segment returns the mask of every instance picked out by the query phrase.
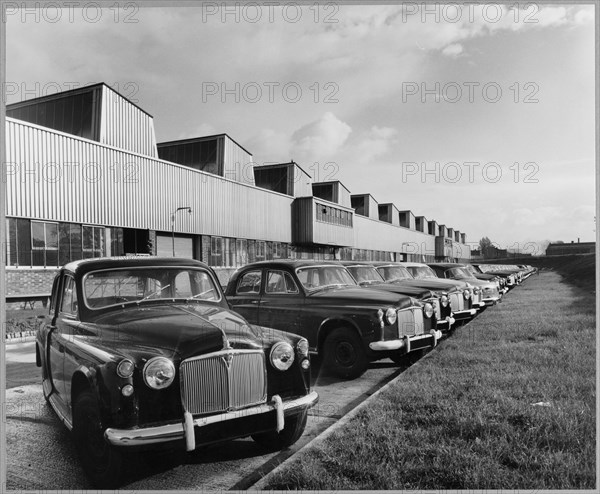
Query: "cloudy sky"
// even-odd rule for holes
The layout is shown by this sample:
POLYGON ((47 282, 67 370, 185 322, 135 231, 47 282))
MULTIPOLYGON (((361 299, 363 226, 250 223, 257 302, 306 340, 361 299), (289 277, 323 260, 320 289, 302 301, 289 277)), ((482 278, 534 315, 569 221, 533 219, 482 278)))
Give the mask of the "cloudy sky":
POLYGON ((152 8, 131 2, 122 9, 97 9, 92 2, 83 9, 46 8, 37 14, 14 8, 8 9, 6 78, 8 103, 103 80, 154 116, 158 142, 225 132, 251 152, 256 163, 296 161, 316 180, 338 179, 353 193, 371 193, 380 204, 389 202, 466 233, 469 243, 486 236, 502 247, 530 248, 527 242, 595 240, 594 89, 594 6, 523 4, 519 10, 496 5, 485 7, 408 3, 403 6, 308 5, 280 2, 283 8, 259 2, 240 6, 209 2, 191 7, 152 8))

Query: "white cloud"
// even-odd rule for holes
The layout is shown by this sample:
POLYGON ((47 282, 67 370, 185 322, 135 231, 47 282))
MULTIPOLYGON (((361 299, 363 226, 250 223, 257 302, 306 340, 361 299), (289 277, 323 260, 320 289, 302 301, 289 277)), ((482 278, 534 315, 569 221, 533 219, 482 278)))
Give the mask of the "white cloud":
POLYGON ((304 158, 310 157, 316 161, 335 155, 345 143, 352 130, 350 126, 337 118, 332 112, 326 112, 321 118, 302 127, 294 132, 292 136, 293 145, 292 150, 294 153, 298 153, 304 158))
POLYGON ((215 129, 213 125, 206 123, 202 123, 190 131, 186 130, 179 135, 178 139, 186 139, 190 138, 207 136, 217 134, 222 132, 215 129))
POLYGON ((456 57, 462 53, 463 52, 463 48, 462 44, 454 43, 449 45, 442 50, 442 54, 448 56, 452 57, 456 57))
POLYGON ((389 152, 392 146, 396 141, 396 137, 398 133, 396 129, 389 127, 381 127, 373 126, 368 132, 364 133, 350 151, 352 158, 363 165, 371 164, 372 161, 385 155, 389 152))

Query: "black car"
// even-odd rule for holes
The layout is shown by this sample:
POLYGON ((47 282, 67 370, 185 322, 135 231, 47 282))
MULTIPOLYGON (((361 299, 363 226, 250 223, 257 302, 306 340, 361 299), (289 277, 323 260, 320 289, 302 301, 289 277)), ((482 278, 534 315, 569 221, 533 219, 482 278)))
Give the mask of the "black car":
POLYGON ((446 295, 448 301, 448 307, 451 312, 442 312, 442 317, 450 317, 449 324, 453 325, 455 321, 463 322, 472 318, 477 312, 473 304, 473 288, 470 284, 454 280, 440 279, 426 264, 412 263, 375 262, 374 265, 383 278, 388 282, 426 288, 438 294, 443 302, 446 295))
POLYGON ((406 353, 436 345, 439 333, 426 322, 428 315, 424 310, 424 304, 411 297, 386 291, 367 289, 359 286, 344 267, 335 262, 297 260, 293 261, 269 261, 253 263, 237 270, 231 278, 226 290, 226 296, 233 309, 241 314, 251 322, 292 332, 307 338, 311 351, 324 355, 324 364, 335 374, 344 378, 356 378, 365 371, 370 361, 388 357, 399 362, 406 353))
MULTIPOLYGON (((450 310, 445 311, 448 315, 442 318, 442 308, 441 297, 444 295, 438 295, 428 289, 421 287, 398 283, 394 283, 386 281, 373 265, 367 262, 359 261, 341 261, 341 263, 347 269, 358 284, 363 287, 393 292, 415 298, 424 304, 424 310, 428 316, 426 320, 431 322, 429 329, 450 329, 450 310)), ((449 302, 447 296, 444 300, 444 309, 448 308, 449 302)))
POLYGON ((36 339, 36 360, 42 371, 44 396, 59 417, 72 432, 84 469, 94 483, 104 487, 116 485, 125 465, 125 452, 138 449, 179 448, 191 451, 199 445, 247 436, 268 447, 283 448, 295 442, 305 430, 308 409, 318 401, 317 393, 310 391, 310 365, 306 338, 249 324, 229 308, 214 272, 201 262, 185 259, 143 257, 139 258, 108 258, 73 262, 61 268, 54 280, 48 323, 38 331, 36 339))

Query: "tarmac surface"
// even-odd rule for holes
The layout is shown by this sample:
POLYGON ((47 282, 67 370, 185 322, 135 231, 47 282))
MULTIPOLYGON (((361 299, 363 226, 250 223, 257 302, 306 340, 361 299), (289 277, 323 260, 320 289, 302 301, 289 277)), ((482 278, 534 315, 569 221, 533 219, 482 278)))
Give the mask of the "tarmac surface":
MULTIPOLYGON (((281 452, 267 452, 249 438, 208 446, 190 453, 160 453, 131 455, 129 473, 121 489, 140 490, 211 490, 248 489, 262 477, 321 433, 403 370, 389 360, 375 361, 361 378, 351 381, 341 381, 335 378, 320 376, 318 361, 313 360, 313 370, 317 377, 313 379, 313 387, 320 395, 320 402, 311 410, 307 427, 303 436, 295 445, 281 452)), ((81 469, 70 434, 43 398, 41 386, 41 371, 35 365, 35 345, 33 341, 6 344, 7 376, 7 390, 6 395, 7 489, 12 490, 59 490, 92 488, 81 469)))

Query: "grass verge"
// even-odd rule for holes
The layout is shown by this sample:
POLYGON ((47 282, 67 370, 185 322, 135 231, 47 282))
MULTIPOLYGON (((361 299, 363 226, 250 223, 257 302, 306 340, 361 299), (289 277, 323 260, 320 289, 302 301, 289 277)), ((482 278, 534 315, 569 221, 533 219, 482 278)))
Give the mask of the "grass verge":
POLYGON ((596 467, 595 307, 593 294, 569 287, 556 272, 547 271, 531 278, 506 296, 504 302, 487 310, 412 367, 346 425, 268 478, 264 489, 346 490, 393 489, 594 489, 596 485, 596 467))

